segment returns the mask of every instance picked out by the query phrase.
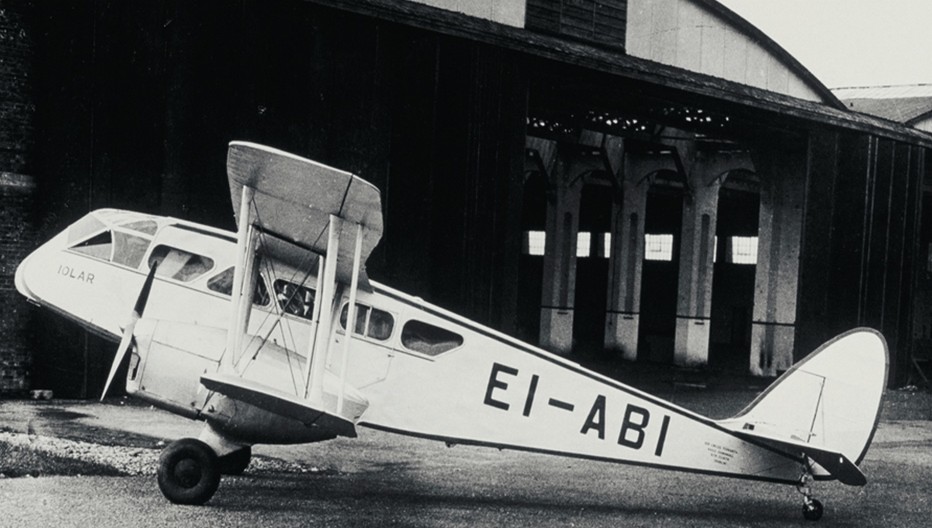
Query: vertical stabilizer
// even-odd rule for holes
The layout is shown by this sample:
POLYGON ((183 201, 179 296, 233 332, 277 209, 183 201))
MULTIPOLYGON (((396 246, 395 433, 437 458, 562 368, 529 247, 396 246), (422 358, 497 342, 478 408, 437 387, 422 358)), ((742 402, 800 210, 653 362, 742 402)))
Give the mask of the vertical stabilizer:
POLYGON ((871 442, 879 417, 883 392, 886 385, 888 366, 888 354, 886 342, 880 333, 872 329, 858 328, 836 337, 796 364, 750 404, 747 408, 733 418, 720 422, 723 426, 755 436, 766 437, 804 444, 840 453, 857 464, 861 462, 871 442))

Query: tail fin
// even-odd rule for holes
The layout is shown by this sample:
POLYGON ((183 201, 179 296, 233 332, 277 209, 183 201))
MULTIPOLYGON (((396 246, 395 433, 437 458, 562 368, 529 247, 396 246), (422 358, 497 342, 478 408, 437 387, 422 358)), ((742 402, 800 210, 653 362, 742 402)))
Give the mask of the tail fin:
POLYGON ((795 365, 755 399, 748 407, 733 418, 719 422, 725 427, 752 436, 783 440, 789 444, 804 445, 841 454, 856 464, 860 464, 871 442, 878 422, 883 392, 886 385, 888 365, 888 354, 886 342, 880 333, 872 329, 858 328, 837 336, 795 365))

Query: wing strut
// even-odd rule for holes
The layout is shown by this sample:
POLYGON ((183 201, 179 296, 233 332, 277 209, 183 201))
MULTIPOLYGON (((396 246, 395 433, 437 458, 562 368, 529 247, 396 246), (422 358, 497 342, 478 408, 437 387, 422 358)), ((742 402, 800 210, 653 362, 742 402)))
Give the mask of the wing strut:
POLYGON ((359 271, 361 263, 362 235, 362 224, 356 224, 356 231, 353 268, 349 297, 346 334, 343 346, 339 390, 336 409, 337 415, 342 416, 345 390, 346 373, 351 339, 355 330, 356 322, 356 297, 357 295, 359 271))
POLYGON ((234 267, 234 273, 231 297, 232 310, 226 351, 221 360, 221 371, 230 372, 234 370, 237 357, 241 349, 243 336, 246 332, 256 284, 254 269, 255 258, 256 233, 253 227, 253 217, 251 204, 254 196, 254 189, 249 186, 242 186, 240 213, 237 236, 237 261, 234 267))
POLYGON ((330 214, 329 222, 327 254, 324 258, 323 271, 323 279, 316 303, 320 305, 319 319, 316 323, 318 330, 311 343, 312 347, 307 356, 308 360, 307 376, 305 380, 305 398, 312 402, 322 403, 323 397, 323 381, 330 338, 330 329, 332 329, 333 305, 336 287, 336 278, 342 221, 338 216, 330 214))

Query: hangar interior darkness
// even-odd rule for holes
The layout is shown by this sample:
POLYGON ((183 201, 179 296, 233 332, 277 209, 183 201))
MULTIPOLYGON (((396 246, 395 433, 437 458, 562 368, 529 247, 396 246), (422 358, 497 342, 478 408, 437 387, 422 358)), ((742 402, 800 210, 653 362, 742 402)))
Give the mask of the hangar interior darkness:
MULTIPOLYGON (((712 0, 681 0, 680 14, 696 12, 764 50, 785 90, 725 79, 660 57, 639 37, 651 0, 595 2, 617 10, 587 15, 606 22, 584 32, 566 22, 581 14, 550 12, 546 2, 524 1, 524 28, 426 5, 445 2, 259 0, 184 2, 83 1, 60 5, 20 0, 11 3, 31 41, 32 139, 22 148, 27 161, 16 169, 35 182, 22 213, 32 240, 43 241, 93 208, 111 207, 179 217, 232 230, 233 224, 225 171, 226 145, 234 138, 263 143, 358 174, 382 189, 386 233, 367 265, 370 277, 563 355, 600 362, 640 361, 774 377, 838 332, 865 325, 882 330, 891 349, 890 385, 909 381, 913 347, 932 337, 927 250, 932 239, 928 204, 932 170, 926 162, 931 136, 882 120, 848 112, 828 90, 775 44, 712 0)), ((103 384, 112 346, 51 315, 34 309, 17 319, 19 347, 31 349, 28 385, 66 396, 94 397, 103 384)), ((10 288, 3 299, 22 304, 10 288)))

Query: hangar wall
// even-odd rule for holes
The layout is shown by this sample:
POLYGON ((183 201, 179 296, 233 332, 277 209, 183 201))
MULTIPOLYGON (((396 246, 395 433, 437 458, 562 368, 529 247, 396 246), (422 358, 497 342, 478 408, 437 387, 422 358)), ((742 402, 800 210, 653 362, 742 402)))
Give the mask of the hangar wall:
POLYGON ((32 249, 34 242, 32 227, 35 186, 31 151, 35 142, 34 129, 33 70, 34 34, 32 30, 32 12, 29 2, 20 0, 5 0, 0 6, 0 106, 0 307, 0 393, 18 393, 30 388, 30 360, 29 348, 31 328, 28 306, 14 288, 13 280, 15 269, 21 259, 32 249))
MULTIPOLYGON (((503 329, 513 328, 519 235, 520 209, 512 205, 520 192, 526 105, 526 73, 510 52, 298 1, 195 2, 102 2, 87 0, 63 5, 35 4, 37 31, 44 36, 36 44, 35 186, 43 199, 32 206, 39 241, 47 239, 92 208, 113 207, 177 216, 227 229, 234 228, 225 171, 226 144, 233 138, 266 143, 358 174, 382 188, 386 227, 382 243, 367 263, 371 277, 503 329)), ((60 396, 93 397, 102 385, 113 346, 42 310, 29 315, 43 331, 32 344, 32 387, 54 388, 60 396)), ((5 315, 4 321, 19 329, 28 326, 5 315)))

